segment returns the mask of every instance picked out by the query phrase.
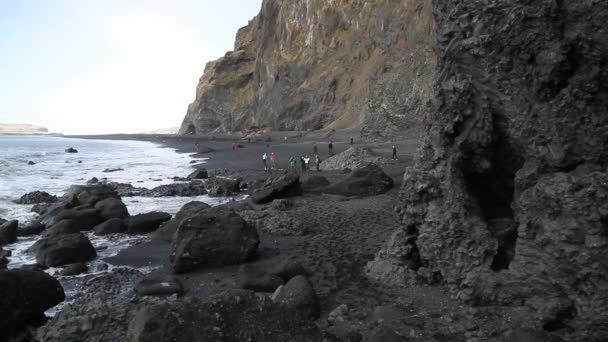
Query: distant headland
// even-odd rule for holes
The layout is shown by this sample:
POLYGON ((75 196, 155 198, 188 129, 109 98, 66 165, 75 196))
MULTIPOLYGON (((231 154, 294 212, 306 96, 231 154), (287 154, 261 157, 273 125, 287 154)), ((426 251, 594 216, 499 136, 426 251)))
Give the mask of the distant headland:
POLYGON ((31 135, 63 135, 60 133, 49 133, 48 128, 42 126, 29 124, 4 124, 0 123, 0 134, 8 134, 31 135))

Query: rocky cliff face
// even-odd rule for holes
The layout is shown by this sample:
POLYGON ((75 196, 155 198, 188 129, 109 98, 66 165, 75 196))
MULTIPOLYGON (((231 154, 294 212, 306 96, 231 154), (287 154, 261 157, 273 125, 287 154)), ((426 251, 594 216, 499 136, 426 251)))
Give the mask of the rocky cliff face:
POLYGON ((437 28, 438 74, 435 82, 432 108, 426 116, 425 138, 415 166, 406 172, 401 193, 402 226, 368 267, 369 276, 388 282, 402 284, 413 281, 441 282, 448 284, 458 297, 477 304, 517 306, 530 317, 530 326, 555 332, 569 340, 608 340, 608 73, 608 2, 588 0, 575 1, 545 0, 435 0, 433 6, 437 28))
POLYGON ((305 130, 309 129, 358 128, 367 136, 389 135, 392 130, 413 125, 425 111, 436 67, 434 50, 434 22, 430 0, 380 0, 372 2, 361 0, 264 0, 259 14, 245 27, 238 31, 234 50, 218 60, 208 63, 196 91, 196 98, 189 108, 180 130, 181 134, 197 134, 214 131, 240 131, 255 128, 269 128, 277 130, 305 130))

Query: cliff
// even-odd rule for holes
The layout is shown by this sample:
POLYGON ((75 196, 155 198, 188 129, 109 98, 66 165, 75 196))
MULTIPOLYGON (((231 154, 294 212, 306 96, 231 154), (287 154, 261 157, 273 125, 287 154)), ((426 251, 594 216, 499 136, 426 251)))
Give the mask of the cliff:
POLYGON ((405 172, 401 194, 402 226, 367 267, 368 276, 390 283, 401 285, 419 281, 447 284, 458 298, 475 304, 509 306, 530 317, 527 321, 531 328, 552 332, 569 341, 606 341, 608 337, 608 76, 608 33, 605 28, 608 17, 608 1, 435 0, 433 4, 437 28, 438 73, 433 89, 432 109, 426 114, 424 140, 413 167, 405 172))
POLYGON ((0 134, 48 134, 48 129, 45 127, 36 125, 24 124, 0 124, 0 134))
POLYGON ((430 0, 380 0, 372 2, 361 0, 264 0, 259 14, 237 33, 235 50, 208 64, 196 90, 196 99, 190 106, 180 129, 181 134, 198 134, 215 131, 243 131, 259 128, 270 128, 276 130, 292 130, 357 128, 366 136, 390 135, 393 130, 414 125, 426 110, 436 66, 434 51, 434 22, 430 0))

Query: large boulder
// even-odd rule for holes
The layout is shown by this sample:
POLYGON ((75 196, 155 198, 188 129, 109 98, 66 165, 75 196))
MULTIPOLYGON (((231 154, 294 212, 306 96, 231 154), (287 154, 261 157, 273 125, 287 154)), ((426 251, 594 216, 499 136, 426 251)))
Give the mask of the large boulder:
POLYGON ((164 223, 151 235, 153 239, 163 240, 168 241, 172 241, 175 233, 179 225, 185 220, 201 211, 211 207, 209 205, 203 202, 196 201, 192 201, 184 205, 176 214, 172 219, 164 223))
POLYGON ((326 177, 318 175, 314 175, 305 179, 302 184, 302 186, 303 190, 308 191, 313 190, 324 187, 330 185, 329 181, 326 177))
POLYGON ((37 263, 48 267, 52 267, 80 262, 88 261, 96 257, 96 253, 95 249, 87 237, 80 233, 70 234, 54 236, 37 241, 30 249, 36 253, 36 259, 37 263))
POLYGON ((354 170, 347 178, 335 184, 323 189, 323 192, 346 196, 372 196, 384 193, 390 190, 393 185, 393 181, 391 177, 385 174, 379 166, 371 164, 362 168, 354 170))
POLYGON ((59 199, 55 196, 43 191, 35 191, 23 195, 19 199, 14 202, 20 204, 28 204, 49 203, 54 203, 59 199))
POLYGON ((66 148, 65 151, 67 153, 78 153, 78 150, 74 149, 76 148, 68 147, 70 148, 66 148))
POLYGON ((93 228, 94 234, 100 236, 111 234, 119 233, 123 233, 127 231, 127 227, 122 219, 116 218, 112 218, 98 225, 93 228))
POLYGON ((240 288, 262 292, 273 292, 280 286, 284 284, 283 279, 276 275, 267 272, 253 265, 247 264, 240 267, 237 274, 237 284, 240 288))
POLYGON ((39 220, 35 220, 28 223, 28 224, 23 227, 19 227, 17 231, 17 236, 29 236, 39 234, 45 230, 46 228, 39 220))
POLYGON ((171 219, 171 215, 167 213, 163 212, 157 212, 153 212, 131 216, 128 221, 127 230, 128 234, 146 234, 154 231, 159 228, 161 224, 171 219))
POLYGON ((120 197, 113 187, 106 184, 96 184, 94 185, 88 185, 84 186, 80 185, 75 185, 69 188, 67 192, 62 196, 61 201, 75 201, 71 198, 74 198, 79 205, 85 205, 92 206, 96 203, 102 200, 109 198, 116 198, 120 199, 120 197))
POLYGON ((280 303, 300 313, 305 317, 308 317, 314 319, 318 318, 320 313, 320 306, 318 298, 313 288, 305 276, 297 275, 290 280, 283 286, 277 289, 272 298, 275 302, 280 303))
POLYGON ((16 269, 0 271, 0 318, 0 341, 7 341, 12 337, 24 331, 28 325, 38 325, 44 321, 45 317, 44 312, 60 303, 66 298, 63 289, 58 281, 52 277, 41 271, 37 271, 16 269))
POLYGON ((123 219, 129 217, 128 211, 125 205, 121 199, 112 197, 113 198, 107 198, 97 202, 94 207, 100 212, 100 215, 103 220, 107 220, 115 218, 123 219))
POLYGON ((63 219, 50 227, 44 232, 45 237, 57 236, 61 235, 79 233, 81 230, 79 226, 73 220, 69 219, 63 219))
POLYGON ((207 179, 208 177, 208 173, 207 169, 203 169, 198 169, 194 171, 188 175, 187 179, 207 179))
POLYGON ((18 220, 12 220, 4 223, 0 225, 0 246, 13 243, 17 241, 18 220))
POLYGON ((126 341, 133 342, 156 341, 160 342, 221 341, 310 342, 316 342, 322 340, 320 331, 316 325, 299 314, 281 305, 276 304, 266 298, 259 298, 253 291, 231 291, 212 297, 205 301, 194 298, 188 301, 142 306, 130 322, 126 341))
POLYGON ((354 169, 363 168, 371 164, 380 165, 388 164, 389 160, 383 157, 375 155, 369 148, 357 147, 350 147, 350 148, 340 153, 330 157, 323 161, 320 166, 320 170, 335 170, 354 169))
POLYGON ((225 206, 218 206, 201 211, 180 224, 174 238, 171 249, 171 260, 175 274, 211 266, 237 264, 247 261, 254 256, 258 248, 259 240, 256 229, 243 220, 234 210, 225 206))
POLYGON ((76 208, 72 209, 66 209, 61 211, 56 215, 54 217, 53 222, 51 226, 56 224, 64 220, 72 220, 73 225, 77 227, 79 231, 87 231, 92 229, 98 224, 104 221, 100 214, 100 210, 93 208, 87 208, 81 209, 76 208))
POLYGON ((226 196, 232 196, 236 195, 240 192, 241 178, 239 177, 235 178, 231 178, 223 176, 213 176, 208 179, 205 184, 209 196, 213 197, 226 196))
POLYGON ((287 174, 275 179, 271 179, 259 186, 253 189, 250 194, 250 197, 253 202, 258 204, 270 202, 275 199, 284 198, 301 195, 302 191, 298 175, 294 173, 287 173, 287 174))
POLYGON ((192 181, 187 183, 180 183, 161 185, 150 190, 144 192, 141 196, 150 197, 164 197, 181 196, 185 197, 198 196, 208 194, 205 185, 200 181, 192 181))

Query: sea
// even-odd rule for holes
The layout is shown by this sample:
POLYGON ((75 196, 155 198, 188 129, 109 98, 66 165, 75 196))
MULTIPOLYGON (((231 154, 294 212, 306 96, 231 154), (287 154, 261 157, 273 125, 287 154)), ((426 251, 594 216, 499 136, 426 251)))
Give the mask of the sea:
MULTIPOLYGON (((61 196, 72 185, 78 184, 83 185, 93 177, 100 179, 105 178, 109 181, 131 184, 138 187, 152 188, 164 184, 174 183, 173 176, 185 177, 193 170, 191 162, 204 163, 206 159, 194 159, 190 155, 176 152, 176 150, 150 142, 118 140, 96 140, 38 136, 18 136, 0 135, 0 218, 11 220, 19 220, 20 224, 26 224, 36 216, 31 210, 32 205, 20 205, 13 202, 26 193, 38 190, 61 196), (74 147, 79 153, 66 153, 65 148, 74 147), (123 169, 120 171, 106 173, 104 169, 123 169)), ((185 204, 193 200, 205 202, 211 205, 217 205, 230 200, 230 198, 212 198, 205 195, 194 197, 164 197, 158 198, 124 197, 123 201, 132 215, 154 211, 162 211, 174 214, 185 204)), ((143 241, 145 237, 120 234, 98 237, 89 232, 88 236, 97 250, 98 258, 90 264, 90 270, 94 273, 98 264, 105 258, 115 255, 124 248, 143 241)), ((8 269, 35 263, 35 255, 26 251, 40 236, 20 237, 16 243, 4 246, 4 250, 10 250, 12 254, 9 258, 8 269)), ((59 270, 49 269, 47 273, 54 274, 59 270)))

